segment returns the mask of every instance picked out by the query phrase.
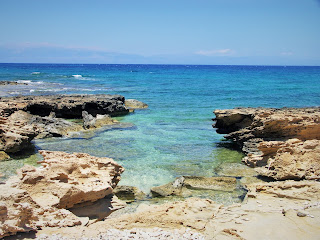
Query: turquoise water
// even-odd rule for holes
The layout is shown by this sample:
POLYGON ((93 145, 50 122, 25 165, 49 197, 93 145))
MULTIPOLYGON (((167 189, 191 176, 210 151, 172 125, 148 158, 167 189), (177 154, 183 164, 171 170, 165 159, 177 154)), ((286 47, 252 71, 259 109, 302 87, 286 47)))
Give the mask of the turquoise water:
POLYGON ((88 137, 80 135, 76 138, 68 139, 51 139, 34 141, 37 149, 59 150, 69 152, 86 152, 96 156, 105 157, 111 157, 124 166, 126 170, 122 177, 121 184, 136 186, 147 192, 153 186, 164 184, 181 175, 213 176, 217 165, 225 161, 232 162, 240 161, 242 155, 232 150, 225 148, 222 140, 223 136, 216 134, 212 126, 213 110, 238 107, 295 107, 320 106, 320 67, 243 66, 202 66, 170 65, 66 65, 44 64, 0 64, 0 80, 13 80, 30 83, 29 85, 13 86, 1 86, 0 94, 5 95, 32 94, 75 94, 79 93, 92 94, 120 94, 128 98, 135 98, 148 104, 149 108, 117 119, 118 121, 134 123, 134 127, 100 132, 94 136, 88 137))

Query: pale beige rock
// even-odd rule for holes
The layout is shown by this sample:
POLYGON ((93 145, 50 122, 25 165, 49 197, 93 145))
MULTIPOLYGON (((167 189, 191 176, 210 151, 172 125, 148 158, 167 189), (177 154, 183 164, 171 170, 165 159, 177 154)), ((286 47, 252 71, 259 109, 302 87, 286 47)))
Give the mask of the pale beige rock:
POLYGON ((245 161, 251 162, 253 158, 263 158, 267 159, 267 166, 259 168, 256 169, 259 174, 264 176, 271 177, 277 180, 296 179, 307 179, 320 180, 320 140, 309 140, 303 141, 296 139, 291 139, 284 142, 263 142, 259 144, 259 148, 263 154, 259 155, 252 155, 247 157, 245 161))
POLYGON ((0 116, 0 150, 8 153, 17 152, 21 150, 29 147, 32 139, 37 135, 37 131, 31 126, 27 124, 29 114, 22 111, 18 111, 10 117, 0 116), (28 118, 25 120, 24 118, 28 118))
POLYGON ((199 232, 207 239, 245 239, 250 240, 261 239, 265 240, 270 239, 290 239, 294 240, 305 239, 318 239, 320 232, 320 183, 312 181, 285 181, 265 184, 253 184, 248 186, 250 192, 253 197, 249 197, 241 204, 236 204, 229 206, 225 206, 216 203, 210 200, 195 198, 189 198, 184 201, 170 202, 160 205, 140 205, 136 213, 128 214, 98 222, 86 227, 80 226, 71 231, 67 229, 45 229, 39 232, 49 234, 58 233, 64 236, 79 238, 89 237, 93 239, 109 229, 118 229, 122 230, 140 228, 158 228, 168 230, 180 229, 181 231, 188 229, 195 232, 199 232), (300 217, 301 213, 305 213, 304 217, 300 217))
POLYGON ((186 176, 177 178, 174 182, 163 185, 151 188, 151 192, 154 197, 178 196, 192 196, 192 190, 199 191, 207 190, 212 191, 222 191, 231 192, 235 190, 237 186, 237 182, 235 177, 208 177, 186 176))
POLYGON ((45 159, 41 162, 42 167, 37 168, 33 166, 26 165, 18 171, 18 176, 11 177, 7 182, 0 187, 0 238, 4 236, 16 234, 18 232, 26 232, 45 227, 67 227, 89 223, 89 218, 96 220, 101 220, 112 212, 118 209, 123 208, 125 204, 120 201, 115 197, 104 198, 112 193, 112 188, 115 188, 120 179, 120 174, 125 170, 112 159, 94 157, 87 154, 79 153, 70 154, 62 152, 40 151, 45 159), (76 215, 64 208, 69 208, 74 207, 76 215))
POLYGON ((70 208, 76 204, 89 201, 93 202, 106 196, 112 193, 112 188, 116 186, 120 179, 120 174, 124 171, 123 167, 119 165, 113 160, 109 158, 98 158, 82 153, 76 153, 70 154, 63 152, 41 151, 39 153, 45 158, 41 163, 42 167, 38 168, 27 166, 19 170, 18 175, 20 178, 19 188, 27 190, 31 197, 35 201, 41 206, 46 207, 46 206, 62 208, 70 208))
POLYGON ((125 101, 125 105, 127 108, 134 109, 143 109, 148 108, 148 105, 147 104, 142 102, 135 99, 126 99, 125 101))
POLYGON ((214 125, 217 129, 217 132, 227 134, 225 137, 238 143, 247 156, 243 158, 243 162, 252 167, 262 167, 257 170, 260 175, 270 177, 277 180, 294 179, 320 179, 320 159, 319 155, 320 147, 320 108, 303 108, 299 109, 289 108, 278 109, 260 108, 242 108, 227 110, 218 110, 214 111, 216 116, 214 125))
POLYGON ((81 224, 80 220, 70 212, 66 210, 47 207, 48 208, 43 208, 36 203, 30 196, 27 191, 17 188, 8 183, 7 184, 0 186, 0 238, 10 235, 14 235, 18 232, 26 232, 43 227, 67 227, 81 224))

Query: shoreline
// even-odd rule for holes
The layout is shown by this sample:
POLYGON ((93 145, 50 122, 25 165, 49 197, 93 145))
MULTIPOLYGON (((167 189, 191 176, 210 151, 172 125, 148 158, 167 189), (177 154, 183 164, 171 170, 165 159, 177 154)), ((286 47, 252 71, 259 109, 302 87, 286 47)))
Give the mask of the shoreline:
MULTIPOLYGON (((201 234, 198 239, 222 239, 226 237, 237 239, 252 239, 254 231, 247 226, 259 227, 259 223, 251 221, 256 218, 263 222, 263 216, 268 214, 268 224, 274 224, 273 221, 285 221, 284 225, 293 227, 288 218, 281 218, 288 216, 298 224, 304 224, 302 219, 308 219, 309 226, 318 226, 320 214, 320 190, 319 183, 314 176, 319 176, 316 170, 311 177, 312 181, 303 180, 306 175, 301 176, 302 180, 298 182, 292 182, 291 180, 259 183, 244 182, 248 192, 242 204, 228 206, 224 206, 208 200, 190 198, 184 201, 172 202, 162 205, 152 205, 148 207, 143 204, 137 208, 139 213, 124 215, 101 222, 92 223, 88 226, 72 227, 76 230, 61 228, 43 228, 35 235, 59 233, 66 234, 78 238, 92 235, 91 231, 97 236, 102 233, 96 229, 102 228, 106 229, 127 229, 156 227, 170 231, 177 229, 190 229, 201 234), (150 218, 158 219, 150 224, 150 218), (167 214, 168 209, 174 210, 171 214, 167 214), (187 214, 186 218, 181 218, 182 214, 187 214), (73 231, 81 231, 82 235, 73 231), (204 214, 204 210, 211 214, 204 214), (209 226, 216 226, 211 230, 209 226), (197 219, 201 219, 200 223, 197 219)), ((228 133, 226 137, 241 144, 245 149, 247 164, 274 171, 279 175, 279 169, 285 171, 284 166, 273 165, 283 158, 280 153, 292 152, 299 144, 305 151, 313 153, 319 146, 318 135, 307 138, 307 133, 313 133, 313 129, 319 127, 319 115, 310 109, 320 109, 318 108, 308 108, 304 113, 301 109, 294 112, 295 109, 280 109, 280 111, 288 111, 281 116, 272 115, 277 114, 277 110, 248 108, 244 109, 223 110, 216 111, 216 125, 221 133, 228 133), (296 135, 290 135, 273 136, 275 131, 261 130, 261 126, 270 126, 269 119, 278 123, 283 119, 287 120, 286 124, 276 124, 276 132, 282 132, 281 127, 292 124, 292 128, 300 126, 293 131, 296 135), (308 129, 302 140, 290 140, 302 136, 296 129, 308 129), (267 142, 254 140, 261 137, 266 138, 267 142), (225 128, 226 122, 229 128, 225 128), (259 127, 257 131, 255 126, 259 127), (272 162, 268 162, 271 158, 272 162), (261 135, 263 133, 268 135, 261 135)), ((310 240, 319 233, 318 229, 311 227, 310 240)), ((300 230, 296 229, 291 237, 297 237, 300 230)), ((269 237, 280 236, 285 233, 280 231, 279 235, 268 235, 269 237)), ((188 186, 183 181, 179 187, 188 186)), ((259 171, 260 176, 264 171, 259 171)), ((266 233, 261 229, 261 234, 266 233)), ((136 232, 142 231, 143 236, 143 230, 136 230, 136 232)), ((93 119, 89 116, 89 122, 93 119)), ((294 168, 290 171, 298 171, 294 168)), ((307 166, 311 166, 308 161, 307 166)), ((224 171, 228 174, 228 169, 224 171)), ((266 173, 265 176, 271 177, 266 173)), ((11 111, 3 111, 7 113, 11 111)), ((49 116, 41 116, 44 118, 49 116)))

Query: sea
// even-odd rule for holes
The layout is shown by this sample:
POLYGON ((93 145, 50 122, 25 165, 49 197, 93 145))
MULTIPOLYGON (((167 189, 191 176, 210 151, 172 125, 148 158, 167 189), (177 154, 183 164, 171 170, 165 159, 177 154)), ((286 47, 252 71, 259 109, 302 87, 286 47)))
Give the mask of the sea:
POLYGON ((15 173, 15 169, 27 164, 34 164, 41 158, 36 150, 56 150, 68 152, 84 152, 100 157, 110 157, 125 167, 120 184, 135 186, 148 193, 151 187, 165 184, 180 176, 216 176, 218 167, 223 163, 239 163, 244 155, 223 139, 223 135, 217 134, 212 126, 215 109, 227 109, 239 107, 270 107, 275 108, 320 106, 320 67, 304 66, 230 66, 208 65, 143 65, 75 64, 0 64, 0 81, 17 81, 28 85, 0 86, 0 96, 67 94, 119 94, 128 99, 136 99, 149 104, 148 109, 137 110, 133 113, 115 118, 123 123, 131 123, 122 128, 105 129, 90 135, 81 134, 68 138, 53 138, 33 141, 36 151, 26 156, 20 156, 13 160, 0 162, 0 170, 5 178, 15 173))

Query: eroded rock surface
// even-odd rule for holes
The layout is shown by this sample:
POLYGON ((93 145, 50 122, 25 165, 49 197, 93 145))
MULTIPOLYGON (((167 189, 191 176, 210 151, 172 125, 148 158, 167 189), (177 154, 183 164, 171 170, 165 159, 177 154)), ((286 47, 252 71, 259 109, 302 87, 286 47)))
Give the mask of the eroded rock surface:
POLYGON ((80 153, 69 154, 64 152, 48 151, 39 151, 44 159, 41 163, 42 167, 38 168, 27 165, 22 168, 17 172, 20 179, 19 188, 24 189, 29 193, 33 200, 37 202, 41 206, 47 206, 61 208, 68 208, 72 207, 76 204, 84 202, 93 202, 106 196, 112 193, 112 189, 116 186, 120 179, 120 175, 124 170, 124 168, 111 159, 94 157, 88 154, 80 153))
POLYGON ((216 117, 214 127, 216 127, 218 133, 226 134, 225 138, 230 139, 238 143, 247 156, 242 160, 248 165, 252 167, 261 167, 258 171, 260 175, 271 177, 278 180, 293 179, 320 179, 319 175, 320 163, 319 159, 320 127, 320 108, 305 108, 297 109, 285 108, 281 109, 247 108, 238 108, 240 109, 222 110, 218 110, 214 111, 216 117))
POLYGON ((220 202, 240 202, 242 197, 246 192, 246 190, 238 184, 236 177, 220 176, 222 177, 209 177, 187 176, 181 176, 183 177, 176 178, 176 180, 170 183, 164 185, 151 188, 151 193, 153 197, 181 197, 185 198, 194 196, 199 197, 214 199, 220 202))
POLYGON ((34 138, 57 137, 64 136, 71 132, 79 131, 85 129, 99 128, 104 125, 117 123, 109 116, 121 115, 130 112, 124 105, 124 97, 119 95, 63 95, 57 95, 55 96, 39 96, 17 97, 6 97, 0 98, 0 150, 9 153, 13 153, 18 152, 30 147, 30 143, 34 138), (83 127, 62 118, 77 118, 82 119, 85 115, 83 127), (91 116, 92 121, 88 121, 88 116, 91 116))
MULTIPOLYGON (((244 203, 225 206, 208 199, 190 198, 183 201, 170 202, 160 205, 149 205, 143 204, 139 206, 136 213, 126 214, 116 218, 106 219, 105 221, 95 223, 87 227, 80 226, 76 226, 72 232, 67 229, 45 229, 38 234, 44 233, 49 235, 58 233, 66 237, 98 239, 101 234, 107 233, 109 229, 130 230, 144 228, 150 229, 155 228, 167 231, 177 231, 184 232, 187 230, 200 233, 206 239, 215 239, 219 240, 228 239, 245 239, 249 240, 260 239, 318 239, 320 232, 320 182, 308 181, 304 180, 299 182, 293 181, 254 184, 248 185, 249 193, 247 198, 244 203)), ((150 236, 145 235, 145 239, 150 239, 150 236)))
POLYGON ((3 97, 0 100, 0 108, 9 115, 17 110, 21 110, 29 112, 32 114, 42 116, 49 116, 51 112, 55 113, 56 117, 61 118, 82 118, 82 111, 86 111, 93 116, 100 114, 119 115, 128 113, 128 109, 124 105, 125 97, 118 95, 49 95, 47 96, 35 96, 3 97))
MULTIPOLYGON (((113 188, 115 188, 120 179, 120 174, 125 170, 111 159, 94 157, 87 154, 79 153, 70 154, 62 152, 40 151, 44 158, 39 168, 26 165, 18 171, 18 176, 11 177, 0 189, 0 237, 12 235, 18 232, 26 232, 44 227, 65 227, 79 225, 88 223, 88 220, 85 221, 66 209, 72 207, 77 207, 78 213, 80 208, 79 203, 84 204, 91 211, 85 216, 92 217, 96 213, 99 220, 108 215, 112 211, 123 206, 117 198, 105 199, 103 203, 106 207, 102 208, 92 203, 102 199, 111 194, 113 188)), ((84 217, 81 213, 79 217, 84 217)))
POLYGON ((44 208, 37 204, 25 190, 17 188, 9 183, 1 186, 0 191, 0 238, 10 235, 14 235, 18 232, 26 232, 43 227, 66 227, 80 225, 81 223, 80 219, 75 216, 70 212, 64 209, 60 209, 49 207, 44 208))

